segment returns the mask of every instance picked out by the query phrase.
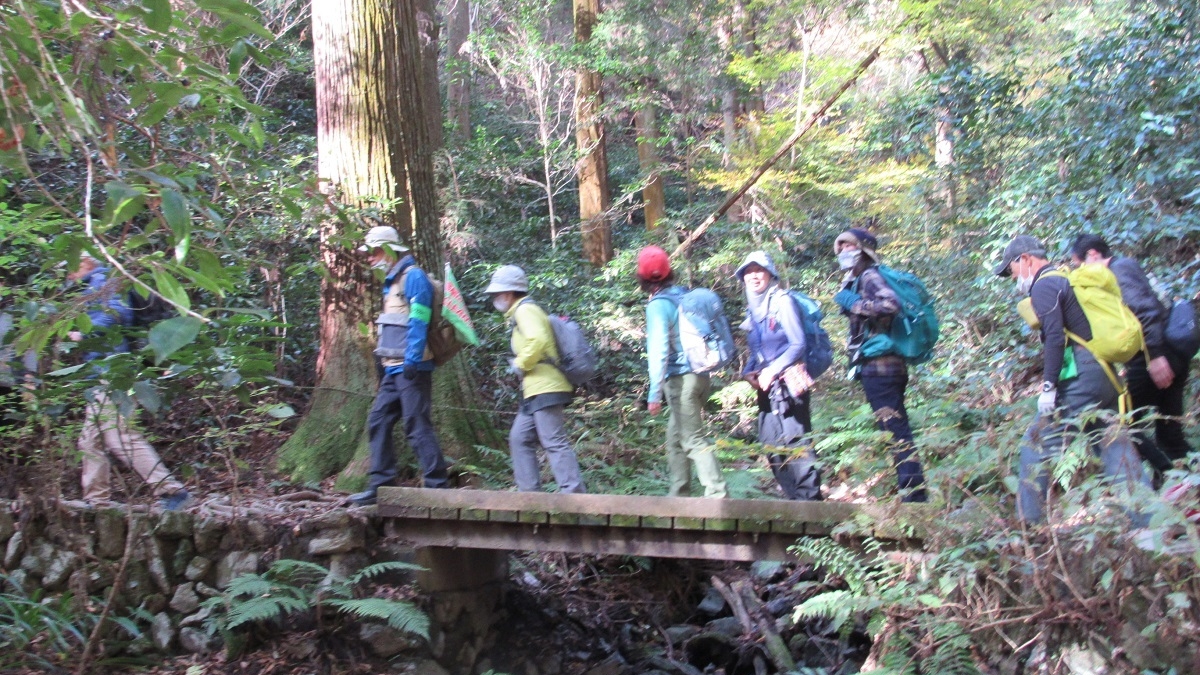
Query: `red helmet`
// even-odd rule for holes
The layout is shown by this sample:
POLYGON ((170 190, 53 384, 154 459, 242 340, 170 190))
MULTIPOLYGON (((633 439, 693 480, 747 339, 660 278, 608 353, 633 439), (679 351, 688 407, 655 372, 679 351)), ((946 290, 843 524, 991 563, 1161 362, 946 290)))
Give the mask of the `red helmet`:
POLYGON ((662 281, 670 275, 671 269, 668 254, 660 247, 652 245, 645 247, 639 252, 637 260, 637 275, 639 279, 652 282, 662 281))

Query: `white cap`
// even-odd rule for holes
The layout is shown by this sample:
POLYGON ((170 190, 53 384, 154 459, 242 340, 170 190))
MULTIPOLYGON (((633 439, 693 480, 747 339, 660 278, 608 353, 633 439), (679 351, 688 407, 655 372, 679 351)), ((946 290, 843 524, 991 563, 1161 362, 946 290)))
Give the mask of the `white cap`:
POLYGON ((375 226, 370 229, 365 238, 365 243, 357 249, 361 252, 367 252, 375 248, 387 247, 397 252, 406 252, 411 249, 402 243, 398 233, 395 228, 388 226, 375 226))
POLYGON ((515 265, 507 265, 500 268, 493 274, 489 286, 485 289, 485 293, 491 294, 509 291, 522 292, 528 292, 528 281, 526 273, 519 267, 515 265))

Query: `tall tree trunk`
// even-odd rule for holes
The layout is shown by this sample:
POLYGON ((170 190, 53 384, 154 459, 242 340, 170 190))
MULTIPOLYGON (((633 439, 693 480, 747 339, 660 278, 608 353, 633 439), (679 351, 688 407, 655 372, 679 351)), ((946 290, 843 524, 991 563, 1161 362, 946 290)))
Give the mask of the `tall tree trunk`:
MULTIPOLYGON (((395 4, 382 0, 313 0, 312 12, 318 127, 318 171, 321 189, 334 206, 381 209, 382 218, 402 232, 411 231, 410 211, 389 205, 405 195, 406 176, 400 158, 399 90, 395 67, 389 66, 396 53, 398 17, 395 4)), ((357 328, 372 321, 379 295, 362 260, 345 241, 357 239, 362 233, 344 219, 331 213, 320 228, 321 257, 326 270, 321 289, 320 344, 314 394, 308 412, 279 454, 280 467, 298 480, 316 481, 341 469, 365 442, 365 421, 377 383, 371 340, 357 328)))
POLYGON ((647 230, 655 229, 665 214, 665 198, 657 147, 658 132, 656 124, 653 103, 647 100, 642 108, 635 113, 639 167, 647 182, 642 192, 643 198, 645 223, 647 230))
POLYGON ((470 35, 470 4, 468 0, 451 0, 447 13, 447 56, 446 61, 448 118, 454 125, 455 136, 460 142, 468 140, 471 136, 470 119, 470 64, 468 55, 462 52, 470 35))
POLYGON ((426 109, 422 111, 422 117, 427 121, 427 136, 432 149, 435 153, 444 146, 443 120, 438 71, 438 59, 440 30, 437 20, 435 0, 416 0, 416 23, 421 55, 422 88, 426 95, 426 109))
MULTIPOLYGON (((612 259, 611 224, 607 213, 612 204, 608 182, 608 167, 603 126, 600 117, 602 104, 601 75, 582 66, 576 76, 576 99, 577 143, 580 156, 577 166, 584 257, 595 266, 602 266, 612 259)), ((600 0, 574 0, 574 26, 576 43, 582 45, 590 40, 600 9, 600 0)))

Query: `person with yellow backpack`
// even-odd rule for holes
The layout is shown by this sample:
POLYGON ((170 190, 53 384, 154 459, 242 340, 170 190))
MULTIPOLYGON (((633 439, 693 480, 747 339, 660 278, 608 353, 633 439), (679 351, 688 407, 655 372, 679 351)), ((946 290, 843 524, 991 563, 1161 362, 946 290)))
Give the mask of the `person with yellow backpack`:
POLYGON ((1144 483, 1141 464, 1129 437, 1112 414, 1092 416, 1091 410, 1122 412, 1128 407, 1119 401, 1128 395, 1115 367, 1142 349, 1141 326, 1120 300, 1120 292, 1112 273, 1100 266, 1086 266, 1069 274, 1049 262, 1044 245, 1031 235, 1018 235, 1006 246, 1001 263, 992 272, 1001 278, 1015 278, 1018 292, 1029 297, 1017 308, 1023 318, 1040 331, 1043 344, 1042 373, 1035 421, 1029 427, 1021 443, 1017 503, 1018 518, 1027 522, 1039 522, 1045 519, 1045 500, 1049 486, 1050 462, 1064 451, 1078 433, 1086 433, 1093 451, 1101 458, 1105 474, 1116 483, 1144 483), (1080 416, 1092 417, 1081 425, 1080 416))
POLYGON ((1173 347, 1167 336, 1169 310, 1158 297, 1138 262, 1132 258, 1115 255, 1103 238, 1094 234, 1082 234, 1072 243, 1071 256, 1077 264, 1099 264, 1110 270, 1118 282, 1123 302, 1135 315, 1142 328, 1146 353, 1140 352, 1125 364, 1125 374, 1135 420, 1134 441, 1140 455, 1155 469, 1157 478, 1173 467, 1173 461, 1186 457, 1193 449, 1184 435, 1181 419, 1184 414, 1184 400, 1190 358, 1173 347), (1147 419, 1153 412, 1159 415, 1152 423, 1147 419))

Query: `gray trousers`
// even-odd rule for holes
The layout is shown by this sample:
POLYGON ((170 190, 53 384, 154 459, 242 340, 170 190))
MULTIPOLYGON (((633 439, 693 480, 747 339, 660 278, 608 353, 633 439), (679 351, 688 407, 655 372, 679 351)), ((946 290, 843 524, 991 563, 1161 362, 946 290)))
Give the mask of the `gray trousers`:
POLYGON ((561 493, 585 493, 586 489, 581 479, 579 466, 575 452, 565 431, 564 416, 565 404, 543 408, 531 413, 518 412, 510 431, 509 442, 515 481, 520 492, 541 491, 539 463, 537 452, 539 446, 545 450, 552 471, 561 493))
POLYGON ((1079 376, 1058 384, 1057 400, 1058 408, 1053 418, 1038 416, 1025 433, 1020 448, 1019 482, 1017 498, 1018 517, 1025 522, 1035 523, 1044 520, 1046 496, 1048 492, 1052 461, 1060 456, 1080 432, 1086 434, 1091 451, 1100 457, 1105 475, 1116 484, 1147 484, 1140 458, 1133 445, 1130 430, 1102 419, 1090 420, 1081 427, 1077 418, 1084 415, 1089 409, 1115 413, 1118 408, 1118 393, 1102 368, 1085 349, 1074 347, 1079 376))

